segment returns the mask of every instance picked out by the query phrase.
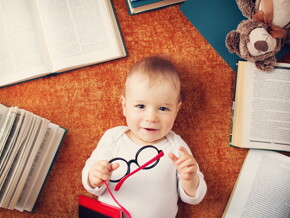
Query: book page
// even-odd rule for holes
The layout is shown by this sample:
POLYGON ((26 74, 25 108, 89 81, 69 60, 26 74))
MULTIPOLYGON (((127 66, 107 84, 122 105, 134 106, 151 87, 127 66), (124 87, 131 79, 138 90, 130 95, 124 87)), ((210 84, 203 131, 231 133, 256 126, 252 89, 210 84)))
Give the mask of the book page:
POLYGON ((0 138, 3 133, 4 129, 3 125, 4 127, 6 120, 6 116, 9 110, 9 107, 7 107, 4 105, 0 104, 0 138))
MULTIPOLYGON (((24 111, 23 109, 18 109, 13 126, 12 127, 11 131, 7 140, 4 148, 3 153, 1 156, 0 163, 0 179, 2 176, 3 172, 5 168, 8 168, 7 165, 6 165, 9 160, 13 159, 13 150, 15 150, 14 144, 15 145, 18 134, 22 125, 22 120, 23 122, 25 112, 24 111)), ((0 180, 0 185, 1 183, 1 178, 0 180)), ((1 184, 0 186, 1 188, 1 184)))
POLYGON ((254 67, 253 78, 253 97, 251 105, 251 119, 252 121, 250 126, 249 139, 249 145, 262 144, 268 144, 273 147, 277 146, 286 151, 290 151, 290 91, 290 64, 288 68, 279 66, 272 71, 267 73, 258 70, 254 67))
POLYGON ((125 53, 123 46, 119 45, 121 36, 118 29, 115 25, 115 17, 111 17, 115 13, 111 13, 110 0, 88 0, 84 1, 76 0, 65 0, 61 1, 51 0, 42 0, 37 2, 43 28, 53 66, 55 71, 66 68, 65 70, 113 59, 120 57, 120 53, 125 53))
MULTIPOLYGON (((0 182, 0 190, 3 191, 2 187, 9 172, 11 174, 13 170, 11 169, 15 159, 17 163, 18 158, 17 160, 18 151, 20 153, 22 152, 18 150, 21 150, 29 132, 30 127, 33 120, 32 115, 32 113, 25 111, 24 110, 25 116, 24 114, 24 119, 16 141, 12 151, 10 157, 3 170, 3 172, 1 169, 0 182)), ((0 203, 1 201, 1 193, 0 195, 0 203)), ((9 180, 11 179, 7 179, 7 181, 9 180)))
POLYGON ((26 199, 24 209, 27 211, 32 211, 35 205, 37 199, 41 191, 41 189, 46 178, 53 163, 56 154, 65 133, 65 130, 54 124, 50 124, 50 128, 52 128, 54 132, 53 138, 52 136, 51 141, 48 141, 49 145, 48 146, 48 150, 43 161, 42 162, 38 172, 37 179, 34 180, 33 187, 26 199))
POLYGON ((22 174, 26 166, 27 159, 29 158, 30 154, 33 149, 33 143, 35 139, 38 130, 41 123, 41 121, 37 116, 33 116, 33 121, 31 122, 31 126, 30 130, 25 139, 21 147, 21 149, 17 155, 17 157, 13 163, 10 172, 9 172, 11 176, 8 175, 9 180, 5 180, 4 186, 6 186, 5 183, 9 183, 5 189, 4 197, 1 202, 1 207, 6 208, 10 208, 9 206, 11 202, 15 195, 19 194, 15 192, 18 188, 18 184, 21 179, 22 174))
MULTIPOLYGON (((4 181, 3 185, 0 192, 0 206, 4 208, 8 208, 8 207, 16 186, 17 186, 18 180, 21 175, 21 172, 24 166, 25 161, 31 147, 28 142, 33 134, 32 132, 34 131, 36 123, 36 119, 33 115, 28 123, 27 130, 28 130, 21 141, 20 147, 13 162, 6 178, 4 181)), ((30 112, 27 113, 31 114, 30 112)))
POLYGON ((243 94, 241 113, 239 119, 243 125, 240 130, 235 132, 238 134, 244 133, 242 147, 271 149, 276 150, 290 151, 290 91, 290 64, 277 64, 276 68, 269 72, 264 72, 255 68, 254 64, 246 62, 242 62, 245 70, 243 71, 245 79, 241 87, 243 94))
POLYGON ((3 153, 2 155, 4 149, 5 149, 7 139, 8 139, 10 132, 12 128, 17 114, 18 108, 16 107, 13 107, 9 108, 6 118, 6 119, 3 126, 1 126, 1 131, 2 135, 0 137, 0 157, 2 158, 3 153))
POLYGON ((43 163, 51 145, 51 142, 55 134, 56 130, 56 128, 53 129, 49 126, 47 129, 47 131, 39 149, 36 156, 35 157, 29 173, 22 191, 16 204, 15 209, 22 211, 23 211, 26 199, 27 198, 28 198, 29 193, 33 191, 37 191, 34 188, 35 182, 39 180, 38 176, 41 170, 42 171, 43 171, 42 167, 43 163))
MULTIPOLYGON (((10 114, 12 109, 1 104, 0 105, 0 141, 2 137, 6 128, 10 114)), ((0 144, 0 158, 1 156, 1 151, 3 148, 0 144)))
POLYGON ((37 29, 37 25, 34 19, 33 10, 31 5, 32 1, 28 0, 0 0, 0 86, 14 83, 18 81, 35 77, 37 75, 50 72, 51 70, 44 57, 42 54, 43 50, 42 49, 41 43, 37 29))
POLYGON ((249 151, 242 168, 237 182, 224 214, 223 217, 228 218, 234 218, 239 217, 243 218, 270 217, 289 217, 290 213, 290 191, 289 187, 290 181, 290 158, 277 152, 262 150, 249 150, 249 151))
POLYGON ((21 177, 20 177, 16 188, 14 192, 13 197, 10 202, 9 205, 9 209, 14 209, 15 206, 20 196, 26 181, 29 176, 29 173, 33 164, 33 163, 41 145, 46 133, 48 126, 50 122, 46 119, 35 115, 39 121, 39 125, 35 127, 37 128, 35 135, 31 142, 32 145, 26 160, 25 165, 21 173, 21 177))

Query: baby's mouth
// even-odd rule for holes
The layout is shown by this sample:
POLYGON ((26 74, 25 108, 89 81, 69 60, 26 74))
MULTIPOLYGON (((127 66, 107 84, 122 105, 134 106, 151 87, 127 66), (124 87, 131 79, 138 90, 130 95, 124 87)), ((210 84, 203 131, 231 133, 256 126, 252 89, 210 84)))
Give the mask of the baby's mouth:
POLYGON ((157 129, 149 128, 143 128, 147 131, 151 131, 149 132, 157 131, 157 129))

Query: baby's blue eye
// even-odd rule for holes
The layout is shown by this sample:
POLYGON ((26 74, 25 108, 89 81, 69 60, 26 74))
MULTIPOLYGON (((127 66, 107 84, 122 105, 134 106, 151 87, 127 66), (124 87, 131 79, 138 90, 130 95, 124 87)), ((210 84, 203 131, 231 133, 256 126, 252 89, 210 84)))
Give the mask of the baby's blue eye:
POLYGON ((140 104, 135 106, 138 108, 143 109, 145 108, 145 105, 140 104))
POLYGON ((168 111, 170 110, 166 107, 160 107, 159 110, 164 111, 168 111))

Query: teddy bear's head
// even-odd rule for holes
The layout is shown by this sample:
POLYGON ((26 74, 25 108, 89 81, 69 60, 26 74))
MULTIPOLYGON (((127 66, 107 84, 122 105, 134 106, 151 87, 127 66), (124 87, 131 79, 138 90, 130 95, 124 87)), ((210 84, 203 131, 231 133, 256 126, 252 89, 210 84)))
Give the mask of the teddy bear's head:
POLYGON ((269 32, 269 27, 264 23, 253 20, 243 20, 238 26, 236 30, 229 32, 226 37, 226 45, 228 49, 231 53, 235 53, 242 58, 255 63, 257 68, 263 71, 269 71, 273 69, 277 61, 275 55, 279 52, 283 45, 283 40, 274 38, 269 32))

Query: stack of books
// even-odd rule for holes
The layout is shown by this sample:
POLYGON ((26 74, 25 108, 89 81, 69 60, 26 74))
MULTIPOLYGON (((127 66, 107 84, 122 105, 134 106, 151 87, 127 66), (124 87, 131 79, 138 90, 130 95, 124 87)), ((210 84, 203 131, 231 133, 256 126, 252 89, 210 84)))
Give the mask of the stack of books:
POLYGON ((0 105, 0 206, 3 208, 12 209, 16 209, 20 211, 33 211, 34 207, 50 168, 57 153, 59 147, 67 131, 67 130, 52 123, 48 120, 18 107, 7 107, 1 104, 0 105))

